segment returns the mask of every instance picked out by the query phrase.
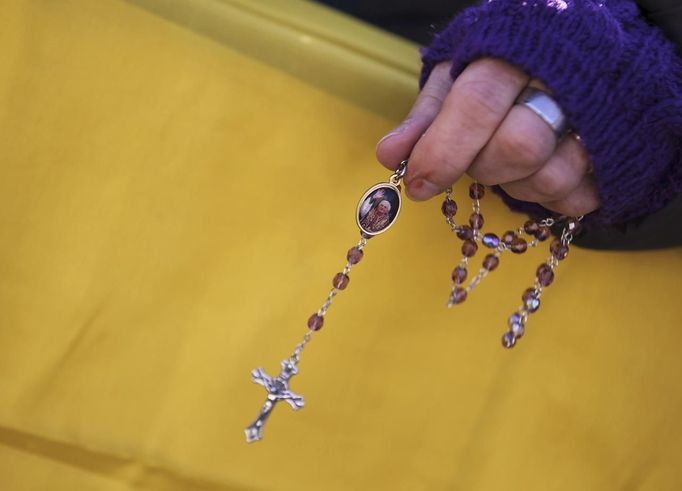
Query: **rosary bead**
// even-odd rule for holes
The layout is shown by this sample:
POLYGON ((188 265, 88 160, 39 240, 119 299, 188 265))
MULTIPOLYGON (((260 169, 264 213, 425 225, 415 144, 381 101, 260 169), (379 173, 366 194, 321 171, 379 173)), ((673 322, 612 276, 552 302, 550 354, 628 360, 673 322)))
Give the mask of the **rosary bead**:
POLYGON ((536 298, 537 294, 535 289, 531 288, 527 288, 524 292, 522 296, 522 300, 525 302, 530 298, 536 298))
POLYGON ((533 313, 539 309, 540 305, 540 301, 534 289, 530 288, 523 293, 522 297, 523 303, 528 312, 533 313))
POLYGON ((452 273, 452 279, 454 283, 458 284, 462 284, 465 280, 467 276, 467 269, 461 266, 456 266, 458 267, 455 267, 452 273))
POLYGON ((476 230, 480 230, 483 226, 484 222, 484 220, 483 216, 479 213, 472 213, 469 218, 469 222, 472 228, 476 230))
POLYGON ((456 233, 457 237, 463 240, 471 240, 473 237, 473 232, 472 228, 466 225, 463 225, 458 227, 456 233))
POLYGON ((349 276, 343 273, 337 273, 333 279, 332 283, 335 288, 339 290, 344 290, 347 286, 350 279, 349 276))
POLYGON ((485 187, 479 183, 472 183, 469 188, 469 194, 471 199, 481 199, 484 197, 485 193, 485 187))
POLYGON ((483 222, 486 220, 483 220, 483 216, 479 213, 472 213, 470 217, 469 218, 469 223, 474 230, 481 230, 483 227, 483 222))
POLYGON ((519 254, 524 253, 527 249, 528 246, 526 240, 520 237, 517 237, 513 239, 511 243, 510 248, 513 253, 519 254))
POLYGON ((309 328, 313 331, 317 331, 321 329, 323 325, 324 321, 324 317, 319 315, 320 314, 314 313, 308 320, 307 324, 309 328))
POLYGON ((510 330, 512 334, 513 334, 515 338, 521 338, 525 332, 525 328, 524 326, 521 322, 517 322, 510 325, 510 330))
POLYGON ((516 343, 516 338, 512 332, 511 331, 507 331, 502 337, 502 345, 506 348, 512 348, 516 343))
POLYGON ((484 246, 489 247, 487 248, 495 249, 499 246, 500 240, 496 234, 492 233, 486 233, 482 238, 482 242, 484 246))
POLYGON ((525 232, 530 235, 534 235, 538 230, 539 226, 535 221, 529 220, 525 222, 523 227, 525 232))
POLYGON ((536 298, 532 298, 527 301, 525 305, 528 312, 533 313, 537 311, 539 309, 540 305, 540 300, 536 298))
POLYGON ((523 323, 523 316, 517 312, 514 312, 509 318, 508 323, 510 327, 514 324, 517 323, 523 323))
POLYGON ((356 264, 363 258, 364 252, 356 246, 356 247, 351 248, 347 253, 347 259, 350 264, 356 264))
POLYGON ((462 253, 465 257, 470 257, 474 256, 477 251, 478 247, 476 243, 474 241, 470 240, 465 240, 462 245, 461 249, 462 253))
POLYGON ((451 298, 451 304, 455 305, 461 303, 465 301, 467 297, 467 292, 464 288, 458 287, 457 286, 452 293, 451 298))
POLYGON ((483 268, 484 268, 489 271, 493 271, 494 270, 498 267, 499 263, 499 259, 496 255, 492 254, 487 254, 483 261, 483 268))
POLYGON ((513 241, 516 237, 516 233, 512 231, 508 231, 503 234, 502 238, 502 242, 509 247, 512 243, 513 241))
POLYGON ((535 234, 536 239, 539 241, 544 241, 548 238, 550 237, 551 233, 550 228, 546 226, 540 226, 535 234))
POLYGON ((441 208, 443 215, 449 218, 453 217, 456 213, 458 208, 456 202, 450 199, 444 199, 443 203, 441 208))
POLYGON ((554 277, 554 273, 551 267, 545 263, 543 263, 537 268, 536 275, 539 283, 544 287, 549 286, 553 281, 554 277))
POLYGON ((567 256, 569 251, 569 247, 561 243, 560 239, 554 239, 550 245, 550 251, 553 256, 558 260, 564 260, 567 256))

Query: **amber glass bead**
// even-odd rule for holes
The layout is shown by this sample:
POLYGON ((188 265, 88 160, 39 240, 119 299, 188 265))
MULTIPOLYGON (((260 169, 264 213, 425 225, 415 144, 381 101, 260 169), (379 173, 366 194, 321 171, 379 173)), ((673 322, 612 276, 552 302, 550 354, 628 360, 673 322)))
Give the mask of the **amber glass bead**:
POLYGON ((350 264, 356 264, 363 258, 364 252, 360 249, 357 247, 352 247, 347 253, 347 259, 350 264))
POLYGON ((528 312, 534 313, 539 309, 540 305, 540 300, 537 295, 534 289, 530 288, 526 290, 522 296, 523 303, 528 312))
POLYGON ((524 239, 520 237, 517 237, 513 239, 511 243, 510 248, 513 253, 519 254, 524 253, 527 249, 528 245, 525 239, 524 239))
POLYGON ((452 292, 451 299, 451 303, 454 304, 459 304, 465 301, 467 297, 467 292, 464 288, 458 287, 452 292))
POLYGON ((569 251, 569 247, 561 243, 560 239, 554 239, 550 245, 550 251, 554 257, 558 260, 564 260, 567 256, 569 251))
POLYGON ((546 226, 540 226, 535 234, 536 239, 539 241, 544 241, 548 239, 550 237, 551 233, 550 228, 546 226))
POLYGON ((483 198, 485 194, 485 187, 479 183, 472 183, 469 188, 469 195, 471 199, 479 199, 479 200, 483 198))
POLYGON ((347 287, 349 280, 349 276, 343 273, 337 273, 333 279, 332 283, 335 288, 339 290, 343 290, 347 287))
POLYGON ((550 285, 553 281, 554 277, 554 273, 551 267, 545 263, 543 263, 537 268, 536 272, 536 276, 541 286, 546 287, 550 285))
POLYGON ((510 330, 511 332, 517 339, 522 337, 525 332, 525 327, 523 323, 519 322, 510 325, 510 330))
POLYGON ((467 276, 467 269, 461 266, 456 266, 458 267, 455 267, 452 273, 452 279, 454 283, 458 284, 462 284, 465 280, 467 276))
POLYGON ((508 231, 503 234, 502 238, 502 242, 509 247, 512 243, 513 241, 516 237, 516 233, 512 231, 508 231))
POLYGON ((441 209, 443 215, 449 218, 453 217, 456 213, 458 209, 457 205, 455 201, 450 199, 444 199, 441 209))
POLYGON ((510 328, 513 324, 518 323, 523 323, 523 316, 516 312, 509 317, 508 322, 510 328))
POLYGON ((484 259, 482 264, 485 269, 489 271, 493 271, 494 270, 498 267, 499 263, 499 259, 496 255, 492 254, 488 254, 484 259))
POLYGON ((477 244, 473 241, 469 240, 465 240, 462 245, 461 249, 462 253, 465 257, 470 257, 474 256, 477 251, 478 247, 477 244))
POLYGON ((524 227, 523 227, 525 232, 530 235, 534 235, 538 230, 539 226, 535 221, 529 220, 524 223, 524 227))
POLYGON ((469 240, 473 238, 473 232, 472 228, 466 225, 463 225, 458 227, 456 233, 457 237, 463 240, 469 240))
POLYGON ((480 230, 483 226, 484 222, 483 214, 482 216, 480 213, 472 213, 469 218, 469 222, 472 228, 476 230, 480 230))
POLYGON ((533 288, 529 288, 524 291, 524 292, 522 296, 522 300, 525 302, 527 299, 532 298, 536 298, 537 295, 535 290, 533 288))
POLYGON ((314 331, 317 331, 321 329, 323 325, 324 321, 324 317, 316 313, 311 316, 308 320, 307 324, 310 329, 314 331))
POLYGON ((512 348, 516 343, 516 338, 512 332, 508 331, 502 336, 502 345, 506 348, 512 348))

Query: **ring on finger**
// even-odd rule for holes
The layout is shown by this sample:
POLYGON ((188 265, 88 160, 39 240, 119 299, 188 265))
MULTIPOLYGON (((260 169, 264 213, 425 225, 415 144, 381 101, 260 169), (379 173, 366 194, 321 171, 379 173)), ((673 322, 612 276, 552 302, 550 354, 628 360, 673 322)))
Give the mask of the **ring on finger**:
POLYGON ((525 106, 534 112, 549 125, 555 134, 557 139, 561 139, 569 130, 568 121, 564 113, 559 105, 550 95, 543 91, 534 87, 526 87, 517 98, 515 102, 516 104, 525 106))

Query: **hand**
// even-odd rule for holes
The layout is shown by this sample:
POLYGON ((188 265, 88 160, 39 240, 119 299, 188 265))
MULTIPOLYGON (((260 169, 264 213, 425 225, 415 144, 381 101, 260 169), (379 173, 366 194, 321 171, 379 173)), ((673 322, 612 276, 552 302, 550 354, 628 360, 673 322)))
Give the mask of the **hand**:
POLYGON ((426 200, 442 192, 466 173, 484 185, 500 185, 511 196, 520 200, 539 203, 546 208, 564 215, 577 216, 596 210, 600 205, 588 155, 575 135, 570 134, 558 141, 550 126, 530 109, 513 103, 527 85, 547 90, 539 81, 532 80, 520 70, 499 59, 483 58, 471 63, 453 83, 449 73, 450 63, 441 63, 435 67, 407 118, 395 129, 384 137, 377 145, 377 159, 392 171, 403 160, 410 157, 410 164, 404 180, 408 197, 417 200, 426 200))

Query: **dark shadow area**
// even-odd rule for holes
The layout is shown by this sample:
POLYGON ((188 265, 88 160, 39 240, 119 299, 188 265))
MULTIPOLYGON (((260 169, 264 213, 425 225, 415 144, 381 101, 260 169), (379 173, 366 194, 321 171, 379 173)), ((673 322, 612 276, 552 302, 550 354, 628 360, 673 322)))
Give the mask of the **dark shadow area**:
POLYGON ((455 14, 474 2, 470 0, 424 0, 417 2, 406 0, 316 0, 321 3, 418 43, 424 45, 429 43, 434 33, 440 31, 455 14))

